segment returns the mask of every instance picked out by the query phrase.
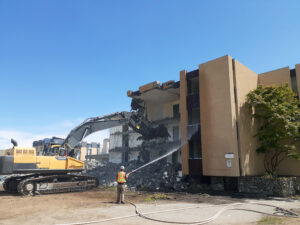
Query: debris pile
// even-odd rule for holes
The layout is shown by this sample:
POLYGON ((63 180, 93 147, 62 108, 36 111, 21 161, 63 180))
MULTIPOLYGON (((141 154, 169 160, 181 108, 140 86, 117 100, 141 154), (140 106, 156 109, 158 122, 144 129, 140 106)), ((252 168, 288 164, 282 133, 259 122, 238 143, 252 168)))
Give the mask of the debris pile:
MULTIPOLYGON (((127 186, 131 189, 153 191, 187 191, 188 183, 183 182, 179 171, 181 171, 181 164, 168 163, 164 158, 163 160, 159 161, 131 174, 130 175, 127 181, 127 186)), ((103 166, 99 166, 87 171, 88 174, 98 177, 100 185, 108 187, 116 185, 115 183, 117 174, 120 168, 121 164, 108 163, 103 166)), ((143 165, 142 161, 135 160, 125 164, 125 170, 127 173, 143 165)))
POLYGON ((85 161, 85 169, 88 170, 94 169, 100 166, 102 166, 105 164, 98 162, 100 161, 94 160, 96 159, 93 159, 85 161))

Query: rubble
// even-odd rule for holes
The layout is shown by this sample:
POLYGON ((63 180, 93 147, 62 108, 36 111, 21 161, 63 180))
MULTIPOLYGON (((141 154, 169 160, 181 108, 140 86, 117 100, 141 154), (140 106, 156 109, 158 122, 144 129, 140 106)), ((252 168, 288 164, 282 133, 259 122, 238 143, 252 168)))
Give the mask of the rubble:
MULTIPOLYGON (((128 152, 134 151, 138 150, 138 155, 135 160, 130 160, 125 163, 116 163, 110 162, 99 164, 96 162, 87 162, 86 169, 86 174, 98 177, 101 186, 110 187, 115 185, 116 177, 121 165, 125 165, 125 172, 129 173, 130 172, 155 159, 175 149, 179 149, 181 144, 180 141, 170 141, 165 138, 157 138, 154 140, 143 141, 140 147, 126 149, 128 152)), ((127 181, 127 187, 133 190, 158 191, 187 191, 188 183, 183 181, 182 176, 182 170, 181 165, 178 160, 171 159, 166 157, 135 172, 130 175, 127 181)), ((125 148, 121 151, 125 151, 125 148)))
MULTIPOLYGON (((169 163, 164 159, 131 174, 130 175, 127 181, 127 187, 134 190, 157 191, 187 191, 188 183, 184 182, 180 176, 181 168, 180 164, 176 164, 176 165, 169 163)), ((115 185, 116 175, 120 168, 121 164, 108 163, 105 165, 96 167, 87 171, 88 174, 98 177, 101 186, 110 187, 115 185)), ((125 170, 127 173, 143 165, 141 161, 136 160, 124 164, 125 170)))

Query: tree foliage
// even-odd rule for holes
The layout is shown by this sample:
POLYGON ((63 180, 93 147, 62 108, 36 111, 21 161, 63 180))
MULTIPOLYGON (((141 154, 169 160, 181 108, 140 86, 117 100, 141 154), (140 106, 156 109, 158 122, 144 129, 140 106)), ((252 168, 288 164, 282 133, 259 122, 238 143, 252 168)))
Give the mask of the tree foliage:
POLYGON ((299 102, 296 95, 293 92, 287 85, 276 87, 264 87, 260 86, 256 89, 250 92, 247 96, 247 102, 250 106, 252 110, 254 118, 258 120, 259 126, 258 132, 255 136, 258 138, 260 145, 256 151, 265 154, 264 165, 266 172, 273 177, 277 177, 277 170, 279 165, 285 158, 290 157, 300 161, 300 155, 296 148, 296 144, 299 140, 300 128, 300 111, 298 106, 299 102))

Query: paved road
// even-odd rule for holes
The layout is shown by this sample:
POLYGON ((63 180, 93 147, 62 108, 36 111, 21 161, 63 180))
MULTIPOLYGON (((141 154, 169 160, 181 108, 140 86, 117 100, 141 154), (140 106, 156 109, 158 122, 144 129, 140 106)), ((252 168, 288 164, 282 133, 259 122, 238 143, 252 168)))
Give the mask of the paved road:
MULTIPOLYGON (((134 207, 130 204, 122 205, 117 205, 113 203, 116 197, 116 190, 107 190, 99 188, 88 192, 69 193, 37 196, 31 197, 24 197, 16 195, 11 195, 4 192, 0 191, 0 225, 9 225, 22 224, 26 225, 39 224, 51 225, 56 224, 69 224, 95 221, 117 217, 133 216, 127 218, 99 223, 92 224, 105 225, 111 224, 122 225, 144 225, 167 224, 160 222, 156 222, 136 216, 134 207)), ((300 201, 296 200, 280 198, 269 200, 252 200, 244 198, 234 198, 223 196, 212 196, 205 194, 167 193, 168 200, 145 202, 146 197, 152 193, 144 192, 126 192, 126 198, 130 201, 135 202, 140 212, 145 213, 170 210, 168 212, 160 213, 148 214, 149 217, 160 220, 164 220, 180 222, 184 223, 200 221, 212 217, 228 204, 242 203, 230 207, 230 210, 225 211, 215 220, 209 224, 219 225, 234 224, 252 225, 261 219, 264 215, 250 211, 253 210, 260 211, 266 213, 273 213, 275 208, 259 205, 247 204, 256 202, 269 204, 289 209, 295 209, 300 214, 300 201), (238 207, 249 211, 231 210, 238 207), (173 211, 180 208, 189 208, 189 209, 173 211)), ((283 224, 293 225, 300 224, 300 219, 287 219, 283 224)))
MULTIPOLYGON (((143 204, 137 204, 139 211, 154 219, 172 221, 185 223, 198 222, 209 218, 213 216, 227 205, 214 205, 202 203, 201 204, 189 203, 176 203, 166 204, 158 202, 157 203, 143 204), (150 212, 165 211, 170 210, 169 212, 148 214, 150 212), (185 210, 171 211, 172 209, 189 208, 185 210)), ((274 212, 274 208, 266 206, 250 204, 255 202, 271 204, 275 206, 283 207, 289 209, 298 208, 300 211, 300 201, 288 200, 278 199, 280 200, 272 200, 268 201, 264 200, 259 201, 257 200, 248 200, 238 205, 233 205, 228 207, 229 210, 224 211, 218 218, 210 223, 215 225, 226 224, 254 224, 261 219, 265 215, 254 212, 238 210, 232 210, 235 209, 240 209, 253 210, 271 214, 274 212)), ((67 223, 78 222, 87 222, 101 220, 110 218, 128 216, 133 215, 134 217, 125 218, 116 220, 98 223, 93 224, 98 224, 135 225, 165 224, 167 223, 157 222, 134 216, 134 207, 130 205, 121 205, 119 206, 114 206, 107 208, 96 208, 88 212, 89 215, 94 214, 94 218, 84 219, 75 219, 63 220, 67 223)), ((292 224, 300 223, 300 219, 298 220, 293 220, 292 224)), ((81 214, 86 215, 87 213, 83 211, 81 214)))

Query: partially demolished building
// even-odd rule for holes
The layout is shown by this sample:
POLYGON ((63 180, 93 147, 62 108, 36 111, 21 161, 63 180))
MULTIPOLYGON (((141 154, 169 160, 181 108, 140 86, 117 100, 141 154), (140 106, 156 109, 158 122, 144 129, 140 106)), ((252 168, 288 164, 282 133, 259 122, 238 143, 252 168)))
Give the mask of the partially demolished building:
MULTIPOLYGON (((260 85, 265 86, 287 84, 300 96, 300 64, 296 65, 294 70, 287 67, 261 74, 257 74, 230 56, 227 55, 199 65, 198 69, 188 72, 182 69, 179 82, 170 81, 162 84, 156 81, 140 87, 137 91, 128 91, 127 94, 130 98, 143 100, 145 104, 145 117, 150 121, 157 124, 163 123, 167 128, 170 136, 168 140, 171 144, 181 142, 181 150, 167 160, 182 163, 182 173, 186 175, 234 177, 264 175, 263 156, 256 153, 256 149, 258 145, 257 140, 253 137, 257 128, 251 116, 249 108, 245 106, 246 94, 260 85)), ((138 135, 126 127, 120 127, 111 130, 110 143, 110 161, 115 162, 125 162, 135 159, 142 154, 136 154, 147 147, 144 141, 137 140, 138 135)), ((279 168, 279 175, 300 176, 300 163, 292 159, 286 159, 279 168)), ((157 144, 153 151, 148 151, 148 159, 154 158, 162 152, 163 144, 156 140, 157 144)))
MULTIPOLYGON (((110 162, 117 163, 126 162, 136 160, 147 162, 155 158, 169 150, 180 145, 180 122, 179 103, 180 97, 179 82, 170 81, 162 84, 156 81, 139 88, 139 91, 135 92, 128 91, 128 95, 133 98, 142 100, 145 111, 145 118, 151 122, 155 126, 163 125, 167 130, 169 134, 169 138, 162 138, 147 140, 141 140, 141 136, 126 125, 117 127, 110 129, 110 162)), ((181 159, 180 152, 177 152, 167 159, 168 162, 176 163, 180 163, 181 159)))

